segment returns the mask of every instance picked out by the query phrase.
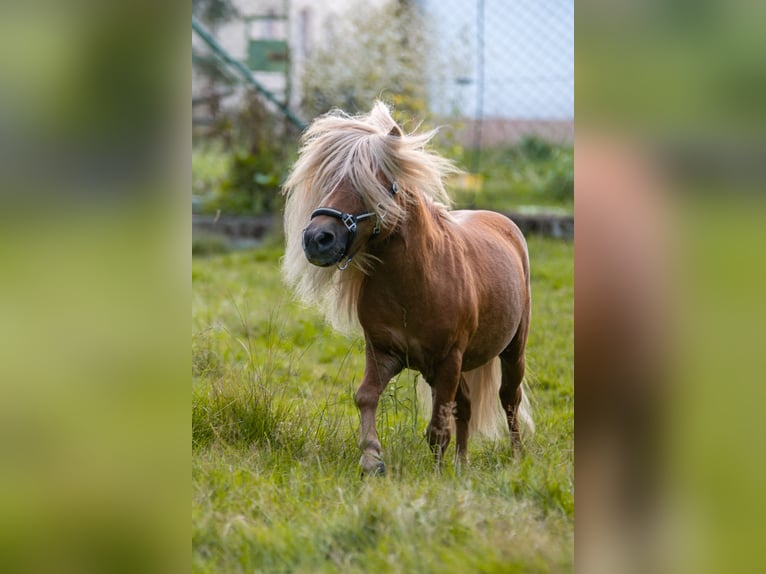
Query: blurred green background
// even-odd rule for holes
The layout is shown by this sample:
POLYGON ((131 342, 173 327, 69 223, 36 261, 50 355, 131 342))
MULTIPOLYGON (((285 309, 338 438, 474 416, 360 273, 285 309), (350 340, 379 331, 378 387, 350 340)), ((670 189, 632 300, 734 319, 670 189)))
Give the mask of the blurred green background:
POLYGON ((605 347, 589 351, 594 329, 603 324, 596 306, 576 304, 578 413, 585 414, 589 400, 631 425, 612 422, 600 427, 578 416, 577 460, 593 455, 604 468, 592 474, 577 467, 578 508, 590 507, 594 518, 578 513, 578 553, 585 572, 608 563, 610 572, 643 570, 681 572, 760 571, 766 566, 759 544, 766 464, 753 453, 761 448, 765 420, 754 411, 764 398, 759 351, 763 306, 766 167, 766 48, 761 24, 766 13, 762 4, 747 2, 614 2, 606 4, 586 1, 577 3, 576 82, 578 150, 576 166, 577 262, 576 290, 582 295, 595 285, 607 288, 623 285, 626 274, 644 295, 620 308, 624 338, 613 337, 605 347), (612 267, 602 258, 598 280, 591 280, 596 267, 585 264, 607 244, 612 267), (601 372, 594 366, 611 356, 642 358, 601 372), (602 442, 609 435, 621 437, 613 451, 604 450, 602 442), (596 393, 610 389, 609 402, 596 404, 596 393), (623 473, 623 479, 607 479, 618 496, 600 480, 623 473), (632 385, 632 373, 650 373, 632 385), (641 308, 641 320, 629 308, 641 308), (650 347, 656 350, 642 354, 637 349, 650 347))

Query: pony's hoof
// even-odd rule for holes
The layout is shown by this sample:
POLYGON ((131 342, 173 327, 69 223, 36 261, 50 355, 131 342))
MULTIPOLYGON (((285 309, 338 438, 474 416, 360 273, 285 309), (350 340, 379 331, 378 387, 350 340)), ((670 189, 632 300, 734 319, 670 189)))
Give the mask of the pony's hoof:
POLYGON ((368 476, 384 476, 386 471, 384 461, 376 461, 371 467, 367 468, 363 467, 361 474, 361 478, 364 478, 368 476))

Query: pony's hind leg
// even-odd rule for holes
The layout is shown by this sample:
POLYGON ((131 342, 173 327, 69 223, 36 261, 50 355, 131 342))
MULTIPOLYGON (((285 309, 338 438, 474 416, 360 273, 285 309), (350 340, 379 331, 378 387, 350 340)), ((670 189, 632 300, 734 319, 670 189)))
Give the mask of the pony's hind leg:
POLYGON ((502 379, 499 394, 502 406, 506 416, 511 438, 511 443, 515 456, 521 452, 521 442, 519 424, 519 409, 522 399, 522 385, 525 369, 525 356, 522 351, 521 354, 505 352, 501 355, 502 379))
POLYGON ((376 427, 376 411, 380 396, 391 378, 401 371, 402 367, 401 363, 398 359, 376 350, 368 341, 366 348, 366 364, 363 379, 354 396, 355 403, 360 412, 360 447, 362 454, 360 462, 364 474, 383 474, 385 470, 385 465, 382 459, 382 450, 376 427))
POLYGON ((471 404, 466 381, 463 375, 461 374, 459 383, 456 394, 455 424, 456 428, 456 463, 465 463, 467 459, 467 448, 469 433, 469 426, 471 415, 471 404))

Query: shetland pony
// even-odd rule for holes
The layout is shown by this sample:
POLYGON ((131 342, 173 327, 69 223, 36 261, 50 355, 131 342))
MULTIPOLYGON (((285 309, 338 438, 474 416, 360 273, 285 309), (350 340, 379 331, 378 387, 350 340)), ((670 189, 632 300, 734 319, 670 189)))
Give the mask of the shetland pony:
POLYGON ((525 239, 516 225, 504 216, 489 211, 451 211, 442 178, 456 170, 451 162, 424 148, 436 132, 405 135, 384 104, 377 102, 369 114, 352 117, 336 110, 315 120, 304 134, 300 154, 284 186, 286 251, 282 266, 285 278, 304 302, 318 306, 335 326, 344 330, 358 323, 364 332, 366 355, 365 373, 354 398, 361 418, 361 465, 364 473, 381 473, 385 471, 375 418, 379 399, 389 380, 405 368, 418 370, 431 387, 433 408, 426 435, 438 462, 442 461, 454 425, 456 432, 456 461, 465 460, 469 433, 475 431, 496 437, 497 421, 509 428, 513 452, 520 451, 520 421, 533 428, 522 386, 531 304, 528 254, 525 239))

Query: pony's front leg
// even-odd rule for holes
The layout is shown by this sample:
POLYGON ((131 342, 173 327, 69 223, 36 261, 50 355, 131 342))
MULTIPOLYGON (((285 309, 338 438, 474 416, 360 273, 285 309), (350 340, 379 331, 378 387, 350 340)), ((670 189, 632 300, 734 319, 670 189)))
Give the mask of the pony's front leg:
MULTIPOLYGON (((451 436, 450 428, 453 418, 453 414, 456 405, 455 400, 461 375, 462 357, 457 354, 446 358, 439 366, 433 377, 432 389, 433 399, 433 408, 431 420, 427 428, 427 436, 430 447, 434 453, 437 464, 441 464, 445 452, 449 444, 451 436)), ((458 445, 464 448, 465 445, 458 445)))
POLYGON ((376 411, 380 396, 391 378, 400 372, 402 368, 401 362, 394 357, 375 349, 368 340, 366 348, 366 363, 364 377, 355 394, 355 402, 360 412, 360 422, 361 432, 360 447, 362 454, 360 463, 364 474, 383 474, 385 470, 385 465, 382 459, 382 449, 378 438, 376 426, 376 411))

